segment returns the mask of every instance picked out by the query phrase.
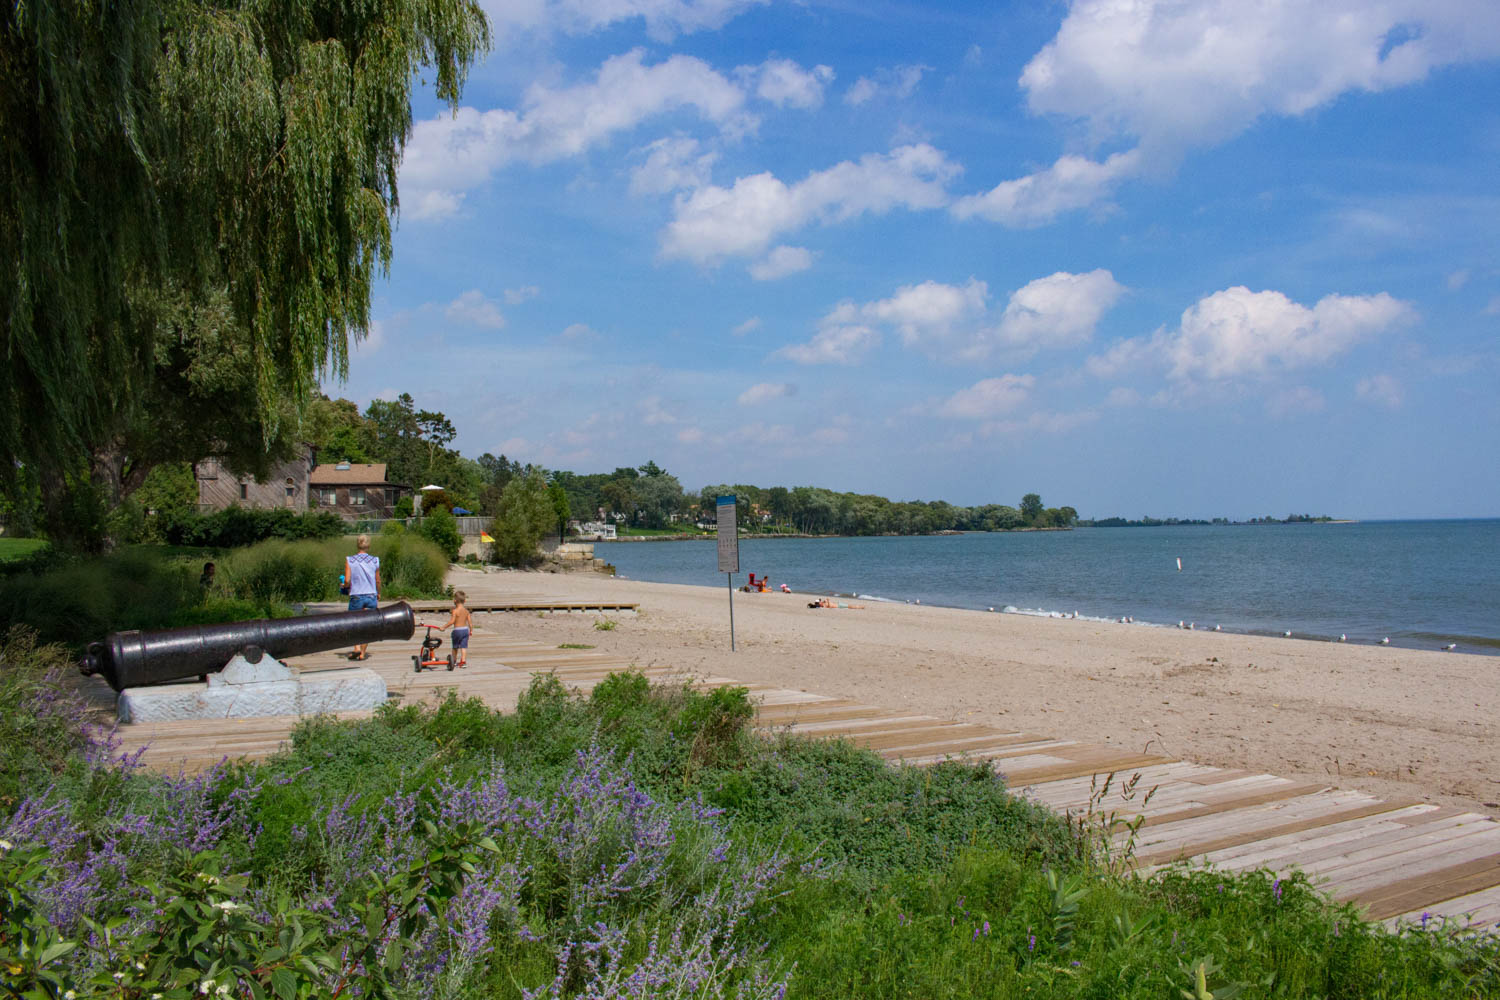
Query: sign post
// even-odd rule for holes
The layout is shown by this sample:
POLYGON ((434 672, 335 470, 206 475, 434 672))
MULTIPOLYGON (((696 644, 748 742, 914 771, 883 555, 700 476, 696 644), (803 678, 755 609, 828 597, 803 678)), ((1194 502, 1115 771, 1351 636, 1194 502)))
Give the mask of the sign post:
POLYGON ((717 497, 716 506, 718 570, 727 574, 731 644, 731 652, 735 651, 735 640, 733 616, 733 587, 732 576, 739 571, 739 560, 736 509, 736 497, 731 495, 717 497))

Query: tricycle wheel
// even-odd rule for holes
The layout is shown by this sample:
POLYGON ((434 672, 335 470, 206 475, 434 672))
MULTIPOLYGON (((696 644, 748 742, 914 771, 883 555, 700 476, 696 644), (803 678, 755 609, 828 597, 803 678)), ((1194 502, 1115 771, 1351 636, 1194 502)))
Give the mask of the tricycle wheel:
POLYGON ((446 660, 447 670, 451 672, 455 669, 455 663, 453 654, 451 652, 447 655, 446 660))
POLYGON ((420 673, 422 669, 422 658, 418 655, 413 655, 414 672, 420 673))

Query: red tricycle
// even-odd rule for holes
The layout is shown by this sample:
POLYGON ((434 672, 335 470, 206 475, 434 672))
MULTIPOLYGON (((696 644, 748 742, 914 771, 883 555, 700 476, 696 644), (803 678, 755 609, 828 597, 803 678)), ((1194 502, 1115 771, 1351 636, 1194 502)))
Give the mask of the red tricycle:
POLYGON ((445 659, 438 659, 436 651, 442 644, 442 638, 433 636, 432 631, 436 626, 429 623, 417 623, 427 630, 420 653, 413 656, 414 672, 420 673, 425 669, 435 670, 441 666, 446 666, 447 671, 453 671, 455 667, 455 661, 452 652, 448 653, 445 659))

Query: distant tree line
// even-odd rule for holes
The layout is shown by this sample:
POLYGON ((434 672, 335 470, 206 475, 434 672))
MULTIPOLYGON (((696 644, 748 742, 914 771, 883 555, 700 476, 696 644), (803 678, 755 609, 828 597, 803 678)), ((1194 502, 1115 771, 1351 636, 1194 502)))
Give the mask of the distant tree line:
POLYGON ((1223 517, 1217 517, 1210 520, 1171 517, 1167 518, 1156 518, 1148 516, 1137 519, 1117 517, 1078 520, 1077 525, 1081 527, 1146 527, 1163 526, 1257 524, 1323 523, 1336 520, 1328 515, 1313 516, 1293 514, 1284 519, 1271 516, 1251 518, 1247 521, 1236 521, 1223 517))

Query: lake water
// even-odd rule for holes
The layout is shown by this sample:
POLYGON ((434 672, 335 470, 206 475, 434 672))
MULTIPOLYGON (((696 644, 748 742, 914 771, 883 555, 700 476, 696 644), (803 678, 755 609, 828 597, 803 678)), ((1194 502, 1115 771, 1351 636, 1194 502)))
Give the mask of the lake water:
MULTIPOLYGON (((1176 626, 1179 621, 1231 631, 1330 639, 1346 633, 1350 642, 1373 643, 1388 636, 1392 645, 1432 649, 1455 642, 1461 651, 1500 654, 1500 519, 1246 526, 1189 526, 902 537, 804 539, 742 538, 740 566, 801 593, 857 595, 861 598, 1042 615, 1073 615, 1112 621, 1128 616, 1141 625, 1176 626)), ((649 581, 726 587, 711 541, 598 543, 595 553, 627 577, 649 581)))

